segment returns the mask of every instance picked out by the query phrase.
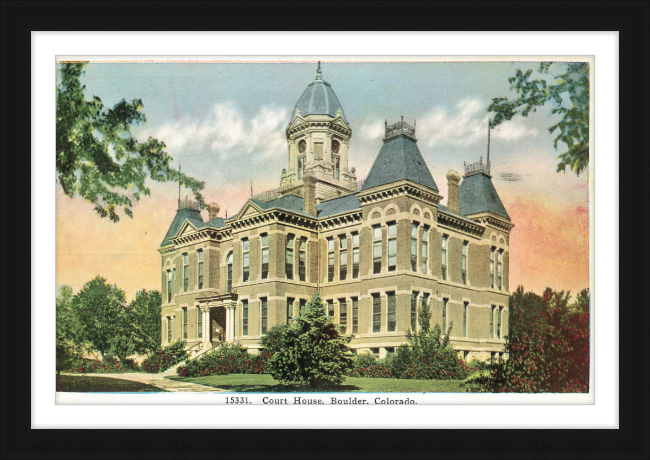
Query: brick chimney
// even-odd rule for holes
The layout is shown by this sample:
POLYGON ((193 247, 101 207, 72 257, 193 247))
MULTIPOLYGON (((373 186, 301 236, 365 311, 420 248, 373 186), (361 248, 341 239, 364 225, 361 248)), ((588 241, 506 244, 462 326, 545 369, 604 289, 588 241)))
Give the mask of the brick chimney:
POLYGON ((316 206, 316 179, 313 174, 313 172, 309 171, 303 176, 304 188, 303 199, 304 197, 304 211, 309 214, 315 216, 317 215, 316 206))
POLYGON ((446 176, 448 183, 448 194, 447 207, 452 213, 460 214, 459 199, 459 185, 461 178, 459 173, 451 169, 446 176))
POLYGON ((220 210, 220 206, 216 203, 210 203, 209 206, 208 214, 209 214, 208 220, 211 220, 217 217, 220 210))

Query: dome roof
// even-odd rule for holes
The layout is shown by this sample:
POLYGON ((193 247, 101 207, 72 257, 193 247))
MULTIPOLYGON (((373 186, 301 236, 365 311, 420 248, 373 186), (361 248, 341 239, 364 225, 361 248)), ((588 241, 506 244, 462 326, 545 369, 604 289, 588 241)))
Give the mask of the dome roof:
POLYGON ((300 115, 303 117, 310 115, 329 115, 334 118, 340 108, 343 119, 347 122, 340 103, 330 84, 323 80, 319 62, 317 73, 315 80, 310 83, 299 99, 293 111, 291 120, 295 119, 298 110, 300 110, 300 115))

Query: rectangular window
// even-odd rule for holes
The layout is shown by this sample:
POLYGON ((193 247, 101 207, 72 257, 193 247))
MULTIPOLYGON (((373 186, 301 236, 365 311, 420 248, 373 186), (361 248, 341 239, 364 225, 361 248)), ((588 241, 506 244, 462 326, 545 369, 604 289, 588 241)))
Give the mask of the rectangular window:
POLYGON ((183 253, 183 291, 188 291, 189 285, 189 258, 187 253, 183 253))
POLYGON ((492 247, 490 253, 489 275, 489 278, 490 288, 494 288, 494 278, 495 258, 495 254, 496 248, 492 247))
POLYGON ((449 299, 444 298, 443 300, 442 315, 442 332, 444 336, 445 334, 446 336, 448 327, 447 326, 447 317, 448 301, 449 299))
POLYGON ((334 272, 335 268, 334 265, 335 261, 334 246, 334 239, 330 237, 327 239, 328 251, 328 281, 331 282, 334 280, 334 272))
POLYGON ((298 178, 299 180, 303 178, 305 163, 305 158, 304 156, 300 156, 299 158, 298 156, 298 178))
POLYGON ((250 273, 250 259, 249 246, 249 242, 248 238, 243 238, 242 241, 243 258, 242 271, 242 282, 248 282, 250 273))
POLYGON ((339 299, 339 323, 341 327, 341 333, 345 335, 347 328, 347 306, 346 299, 339 299))
POLYGON ((382 230, 380 226, 374 226, 373 229, 373 273, 376 274, 381 272, 382 248, 382 230))
POLYGON ((292 280, 294 271, 294 263, 293 259, 294 253, 294 243, 295 239, 293 234, 287 235, 287 239, 285 255, 285 274, 287 279, 292 280))
POLYGON ((424 311, 425 308, 428 304, 429 298, 429 294, 424 292, 421 301, 421 307, 424 311))
POLYGON ((261 235, 261 264, 262 262, 261 271, 261 279, 268 279, 269 269, 269 235, 265 233, 261 235))
POLYGON ((299 308, 299 313, 301 317, 304 313, 305 313, 307 300, 305 299, 300 299, 299 308))
POLYGON ((358 298, 352 298, 352 332, 354 333, 358 333, 358 298))
POLYGON ((347 276, 347 239, 345 236, 341 236, 340 239, 339 270, 340 268, 339 280, 345 280, 347 276))
POLYGON ((172 292, 176 292, 178 289, 178 287, 176 283, 177 276, 176 275, 176 269, 175 267, 172 271, 172 292))
POLYGON ((204 255, 203 250, 199 250, 197 251, 198 261, 198 289, 203 289, 204 279, 204 255))
POLYGON ((464 302, 463 305, 463 336, 467 338, 467 328, 468 312, 468 308, 469 302, 464 302))
POLYGON ((299 280, 304 282, 306 279, 306 250, 307 238, 301 237, 299 245, 299 280))
POLYGON ((242 305, 242 335, 245 335, 244 336, 248 335, 248 320, 249 322, 248 313, 248 300, 243 300, 241 301, 242 305))
POLYGON ((172 339, 172 322, 171 317, 167 317, 167 342, 170 343, 171 343, 172 339))
POLYGON ((173 288, 173 281, 172 272, 171 270, 167 270, 167 299, 168 303, 171 302, 172 298, 173 288))
POLYGON ((359 274, 359 255, 360 257, 359 248, 359 234, 355 232, 352 235, 353 259, 352 278, 354 279, 358 278, 359 274))
POLYGON ((197 338, 202 338, 203 328, 203 317, 201 309, 198 306, 196 310, 197 312, 197 338))
POLYGON ((261 333, 263 334, 267 332, 267 300, 266 298, 262 298, 260 299, 261 305, 260 313, 261 323, 261 333))
POLYGON ((462 246, 461 261, 461 268, 462 284, 467 284, 467 255, 468 247, 469 243, 466 241, 464 241, 462 246))
POLYGON ((332 317, 333 319, 335 311, 334 308, 334 301, 332 300, 328 300, 327 303, 328 316, 332 317))
POLYGON ((502 288, 502 250, 497 253, 498 260, 497 267, 497 286, 500 291, 502 288))
POLYGON ((443 280, 447 280, 447 252, 448 236, 443 234, 442 239, 441 265, 442 278, 443 280))
POLYGON ((227 272, 226 277, 227 275, 226 284, 226 291, 229 295, 232 291, 232 287, 233 263, 233 255, 232 250, 228 255, 226 261, 227 259, 227 272))
POLYGON ((395 271, 397 263, 397 230, 395 221, 388 223, 388 271, 395 271))
POLYGON ((421 248, 421 270, 423 274, 427 274, 428 260, 428 241, 429 227, 425 225, 423 228, 421 248))
POLYGON ((379 294, 372 294, 373 306, 373 333, 380 332, 381 328, 381 298, 379 294))
POLYGON ((321 142, 315 142, 313 143, 314 151, 314 159, 317 160, 322 160, 323 158, 323 143, 321 142))
POLYGON ((379 358, 379 348, 374 348, 375 347, 371 348, 371 350, 372 353, 375 358, 379 358))
POLYGON ((395 292, 387 292, 387 331, 391 332, 396 330, 396 297, 395 292))
POLYGON ((417 269, 417 236, 419 223, 413 221, 412 225, 411 240, 411 270, 415 272, 417 269))
POLYGON ((385 348, 387 355, 391 355, 395 353, 395 347, 385 347, 385 348))
POLYGON ((287 299, 286 320, 286 324, 289 326, 293 317, 293 308, 295 300, 294 298, 288 297, 287 299))
POLYGON ((497 313, 497 338, 501 339, 502 333, 501 329, 502 325, 502 317, 503 307, 499 307, 497 313))
POLYGON ((496 308, 493 304, 491 307, 490 326, 490 338, 494 339, 495 338, 494 323, 495 310, 496 308))
POLYGON ((183 308, 182 311, 182 335, 183 339, 187 339, 187 308, 183 308))
POLYGON ((417 327, 417 298, 419 293, 418 291, 414 291, 412 292, 411 303, 411 329, 414 333, 415 332, 417 327))

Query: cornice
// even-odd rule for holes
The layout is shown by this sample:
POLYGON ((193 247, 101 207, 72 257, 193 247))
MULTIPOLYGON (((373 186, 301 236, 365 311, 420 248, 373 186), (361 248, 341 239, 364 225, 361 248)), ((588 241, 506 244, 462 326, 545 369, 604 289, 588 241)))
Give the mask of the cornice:
POLYGON ((509 220, 496 215, 496 214, 489 212, 483 212, 481 213, 473 214, 466 217, 479 222, 483 225, 492 227, 506 232, 510 232, 515 225, 509 220))
POLYGON ((438 205, 442 198, 440 194, 430 189, 421 186, 409 180, 404 180, 378 187, 374 187, 358 193, 357 198, 361 204, 368 204, 396 197, 402 195, 409 195, 435 205, 438 205))
POLYGON ((485 226, 479 223, 470 221, 451 215, 439 210, 438 215, 438 225, 452 229, 461 231, 480 236, 485 232, 485 226))

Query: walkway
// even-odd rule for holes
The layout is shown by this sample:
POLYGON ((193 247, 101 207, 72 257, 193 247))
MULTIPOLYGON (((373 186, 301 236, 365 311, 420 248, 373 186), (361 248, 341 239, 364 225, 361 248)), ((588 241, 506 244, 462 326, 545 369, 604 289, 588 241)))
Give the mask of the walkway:
POLYGON ((117 378, 134 381, 155 386, 164 390, 171 392, 224 392, 225 390, 193 383, 165 379, 163 374, 135 373, 113 374, 104 374, 94 373, 92 374, 85 374, 90 376, 97 377, 117 378))

